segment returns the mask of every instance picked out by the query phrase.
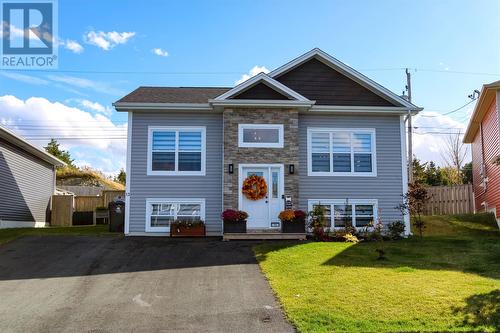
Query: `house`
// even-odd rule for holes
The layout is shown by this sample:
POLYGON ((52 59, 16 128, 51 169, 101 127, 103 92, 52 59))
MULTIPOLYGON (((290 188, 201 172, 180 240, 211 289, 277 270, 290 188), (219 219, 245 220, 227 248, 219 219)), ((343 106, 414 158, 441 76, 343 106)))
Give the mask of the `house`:
MULTIPOLYGON (((286 199, 294 209, 310 210, 316 205, 325 205, 329 227, 340 227, 346 218, 351 219, 354 226, 361 228, 379 216, 385 224, 404 218, 396 207, 402 202, 402 194, 407 192, 406 146, 404 121, 409 112, 418 113, 419 108, 319 49, 314 49, 267 74, 261 73, 232 88, 208 87, 140 87, 113 104, 117 111, 128 112, 127 195, 125 233, 129 235, 167 235, 170 223, 176 219, 194 218, 206 221, 207 235, 221 235, 224 230, 220 215, 225 208, 241 209, 249 213, 247 229, 280 229, 278 214, 285 206, 286 199), (249 175, 257 175, 264 178, 268 188, 267 195, 259 200, 249 200, 242 192, 242 183, 249 175)), ((405 218, 407 233, 410 221, 405 218)))
POLYGON ((51 197, 55 193, 56 167, 65 165, 65 163, 33 145, 4 127, 0 126, 0 188, 2 192, 2 198, 0 202, 0 228, 25 227, 44 227, 50 220, 51 197))
POLYGON ((473 172, 473 183, 475 199, 475 206, 478 211, 494 212, 500 226, 500 80, 492 83, 483 85, 479 99, 476 104, 465 134, 463 141, 471 144, 473 172))

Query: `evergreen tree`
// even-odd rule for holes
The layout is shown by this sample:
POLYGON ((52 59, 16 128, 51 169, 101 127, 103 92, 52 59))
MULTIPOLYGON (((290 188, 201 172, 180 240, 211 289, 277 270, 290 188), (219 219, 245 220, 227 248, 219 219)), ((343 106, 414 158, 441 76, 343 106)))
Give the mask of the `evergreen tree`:
POLYGON ((74 167, 73 161, 74 161, 71 157, 69 151, 67 151, 60 149, 60 145, 55 139, 51 139, 49 143, 44 148, 48 153, 54 156, 64 162, 70 167, 74 167))
POLYGON ((126 173, 124 169, 122 167, 120 171, 114 180, 116 180, 115 181, 125 185, 126 183, 126 173))

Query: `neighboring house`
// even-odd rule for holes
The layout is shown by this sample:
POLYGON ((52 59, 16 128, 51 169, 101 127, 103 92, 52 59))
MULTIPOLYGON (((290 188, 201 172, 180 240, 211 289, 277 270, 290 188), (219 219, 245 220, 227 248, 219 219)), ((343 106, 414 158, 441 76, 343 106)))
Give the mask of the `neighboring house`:
POLYGON ((464 143, 471 143, 472 149, 473 181, 475 200, 475 206, 478 211, 485 211, 494 212, 500 224, 500 164, 495 164, 495 159, 500 159, 500 80, 492 83, 484 85, 474 110, 469 124, 464 137, 464 143))
MULTIPOLYGON (((379 217, 385 223, 404 219, 397 207, 407 189, 406 148, 404 120, 409 111, 415 113, 421 109, 320 50, 314 49, 268 74, 261 73, 232 88, 198 87, 140 87, 114 103, 116 110, 128 112, 127 196, 125 233, 129 235, 167 235, 169 223, 178 218, 198 218, 206 221, 208 235, 221 235, 223 230, 220 214, 226 208, 246 210, 250 215, 247 225, 248 229, 279 229, 278 214, 284 207, 284 198, 289 196, 294 209, 311 210, 314 205, 325 205, 329 227, 340 227, 346 217, 358 228, 379 217), (243 179, 252 174, 263 176, 268 184, 268 197, 257 201, 248 200, 241 192, 243 179)), ((405 218, 406 226, 409 232, 409 220, 405 218)))
POLYGON ((51 197, 55 192, 55 183, 56 177, 55 170, 56 166, 63 166, 65 163, 31 144, 4 127, 0 126, 0 188, 1 192, 0 209, 0 228, 19 227, 43 227, 49 220, 51 197))

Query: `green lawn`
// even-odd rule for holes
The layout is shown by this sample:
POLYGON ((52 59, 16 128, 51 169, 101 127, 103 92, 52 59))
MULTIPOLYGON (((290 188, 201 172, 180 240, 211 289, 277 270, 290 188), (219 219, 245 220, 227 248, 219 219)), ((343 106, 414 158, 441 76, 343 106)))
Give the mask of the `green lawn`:
POLYGON ((118 234, 108 232, 108 225, 98 225, 96 226, 84 226, 62 227, 34 228, 16 228, 0 229, 0 245, 22 236, 26 236, 30 235, 32 236, 55 235, 120 235, 118 234))
POLYGON ((451 216, 447 217, 426 217, 428 227, 422 240, 416 237, 383 243, 388 259, 384 261, 377 261, 376 243, 325 243, 315 242, 293 243, 266 243, 255 247, 257 259, 292 323, 302 332, 349 332, 454 331, 500 331, 500 237, 494 221, 470 216, 451 216))

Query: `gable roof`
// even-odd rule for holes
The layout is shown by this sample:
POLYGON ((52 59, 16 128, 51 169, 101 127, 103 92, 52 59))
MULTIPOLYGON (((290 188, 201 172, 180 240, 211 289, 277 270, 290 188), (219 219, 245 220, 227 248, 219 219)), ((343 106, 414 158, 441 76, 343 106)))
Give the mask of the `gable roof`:
POLYGON ((218 87, 152 87, 142 86, 115 102, 116 103, 207 103, 209 99, 214 98, 230 90, 232 88, 218 87))
MULTIPOLYGON (((472 143, 477 132, 484 117, 488 113, 490 104, 496 99, 496 91, 500 89, 500 80, 487 84, 483 85, 479 98, 475 106, 463 139, 463 143, 472 143)), ((500 101, 497 100, 498 104, 500 101)))
POLYGON ((16 134, 12 131, 0 125, 0 138, 4 139, 8 142, 17 147, 29 153, 34 156, 39 158, 55 166, 64 166, 67 164, 59 159, 35 146, 16 134))
POLYGON ((304 63, 314 58, 318 60, 368 89, 374 93, 396 104, 410 109, 411 110, 420 111, 421 109, 408 101, 360 73, 344 63, 326 53, 318 48, 314 48, 314 49, 298 57, 293 60, 269 73, 269 76, 275 79, 304 63))
POLYGON ((262 72, 258 74, 234 87, 234 88, 215 98, 214 101, 218 101, 227 100, 233 98, 239 94, 255 86, 260 83, 263 83, 270 88, 292 100, 303 102, 312 102, 305 97, 279 82, 275 80, 266 74, 262 72))
MULTIPOLYGON (((216 87, 140 87, 112 104, 117 111, 164 110, 209 111, 220 110, 226 105, 237 106, 290 107, 298 107, 304 110, 327 112, 371 112, 380 113, 395 112, 400 114, 409 111, 417 112, 423 110, 375 82, 319 49, 316 48, 312 50, 267 74, 261 73, 232 88, 216 87), (356 82, 350 86, 357 88, 350 90, 348 86, 344 91, 350 91, 349 95, 344 96, 344 100, 336 104, 339 99, 331 99, 332 105, 325 98, 316 105, 316 98, 306 98, 299 88, 293 89, 280 81, 279 78, 304 63, 313 59, 317 60, 341 74, 343 83, 351 80, 356 82), (353 101, 360 100, 359 105, 353 101), (238 95, 243 95, 239 99, 238 95)), ((340 95, 331 91, 335 87, 317 85, 319 88, 331 95, 340 95)), ((349 84, 344 84, 345 89, 349 84)))

